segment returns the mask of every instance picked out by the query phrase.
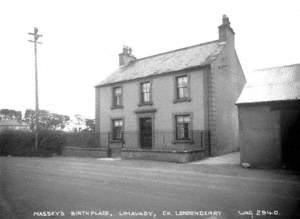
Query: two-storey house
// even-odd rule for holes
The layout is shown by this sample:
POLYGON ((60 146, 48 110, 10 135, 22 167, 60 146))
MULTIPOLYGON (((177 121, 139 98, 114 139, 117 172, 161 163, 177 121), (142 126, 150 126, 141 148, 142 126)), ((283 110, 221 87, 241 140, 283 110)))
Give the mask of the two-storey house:
POLYGON ((119 68, 107 78, 95 87, 96 91, 96 129, 100 137, 100 146, 104 148, 110 148, 113 154, 120 153, 123 158, 131 158, 150 159, 181 162, 200 159, 206 156, 213 156, 238 150, 238 116, 235 104, 245 82, 244 74, 236 53, 234 43, 234 32, 230 25, 229 18, 224 15, 219 30, 219 39, 217 40, 146 57, 138 59, 133 56, 131 48, 125 47, 119 57, 119 68))

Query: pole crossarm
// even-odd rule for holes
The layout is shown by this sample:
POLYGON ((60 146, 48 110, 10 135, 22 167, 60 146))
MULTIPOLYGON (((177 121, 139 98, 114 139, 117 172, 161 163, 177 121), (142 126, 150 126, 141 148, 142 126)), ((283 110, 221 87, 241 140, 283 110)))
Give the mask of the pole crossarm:
POLYGON ((38 34, 38 28, 34 27, 34 32, 32 33, 30 32, 27 34, 32 35, 34 36, 34 40, 29 42, 37 42, 38 39, 44 35, 38 34))
POLYGON ((33 43, 42 44, 42 42, 32 41, 34 40, 28 40, 28 41, 33 43))

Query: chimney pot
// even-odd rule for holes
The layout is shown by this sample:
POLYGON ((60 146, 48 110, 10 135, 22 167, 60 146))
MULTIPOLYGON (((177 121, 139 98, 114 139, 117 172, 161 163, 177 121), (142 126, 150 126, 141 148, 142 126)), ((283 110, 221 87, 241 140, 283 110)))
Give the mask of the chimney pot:
POLYGON ((230 27, 230 23, 229 18, 227 15, 223 15, 222 18, 222 24, 225 25, 229 25, 230 27))
POLYGON ((123 50, 122 53, 119 54, 119 66, 121 66, 126 65, 135 60, 137 59, 132 55, 132 50, 131 48, 127 46, 123 46, 123 50))
POLYGON ((227 15, 223 15, 222 18, 222 23, 219 27, 219 40, 223 41, 227 41, 231 39, 234 40, 234 34, 235 34, 233 30, 230 25, 229 17, 227 15))

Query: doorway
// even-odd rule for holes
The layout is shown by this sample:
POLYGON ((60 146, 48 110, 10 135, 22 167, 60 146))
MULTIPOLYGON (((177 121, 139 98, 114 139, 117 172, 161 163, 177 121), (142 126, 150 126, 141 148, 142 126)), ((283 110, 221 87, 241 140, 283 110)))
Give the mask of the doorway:
POLYGON ((289 169, 295 169, 299 170, 300 168, 300 158, 299 160, 300 152, 300 110, 298 109, 285 109, 281 111, 281 125, 282 135, 281 133, 282 141, 282 165, 289 169))
POLYGON ((144 117, 146 118, 141 118, 139 119, 140 129, 140 144, 141 148, 146 149, 151 149, 152 147, 152 118, 150 117, 144 117))

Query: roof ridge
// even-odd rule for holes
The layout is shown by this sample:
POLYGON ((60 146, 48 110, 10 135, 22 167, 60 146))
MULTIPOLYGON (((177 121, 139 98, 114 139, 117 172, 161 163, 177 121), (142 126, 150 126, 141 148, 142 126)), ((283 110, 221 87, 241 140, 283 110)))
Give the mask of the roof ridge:
POLYGON ((210 64, 223 49, 226 44, 226 41, 216 40, 206 42, 165 52, 156 54, 151 56, 144 57, 128 63, 127 65, 120 66, 116 71, 109 75, 106 79, 101 81, 96 87, 116 83, 123 81, 131 80, 145 77, 153 75, 160 75, 164 73, 177 71, 194 67, 198 67, 210 64), (176 61, 179 57, 180 62, 176 61), (169 59, 165 60, 167 56, 169 59))
POLYGON ((213 43, 218 42, 224 42, 226 41, 215 40, 213 41, 211 41, 203 43, 197 44, 190 46, 177 49, 164 52, 153 55, 148 56, 140 58, 135 60, 134 62, 137 61, 143 60, 149 58, 150 58, 161 55, 165 54, 179 51, 195 47, 199 46, 203 46, 204 45, 213 43))
POLYGON ((300 63, 296 63, 296 64, 285 65, 272 67, 263 68, 254 70, 255 71, 261 71, 275 69, 280 68, 291 67, 300 65, 300 63))

